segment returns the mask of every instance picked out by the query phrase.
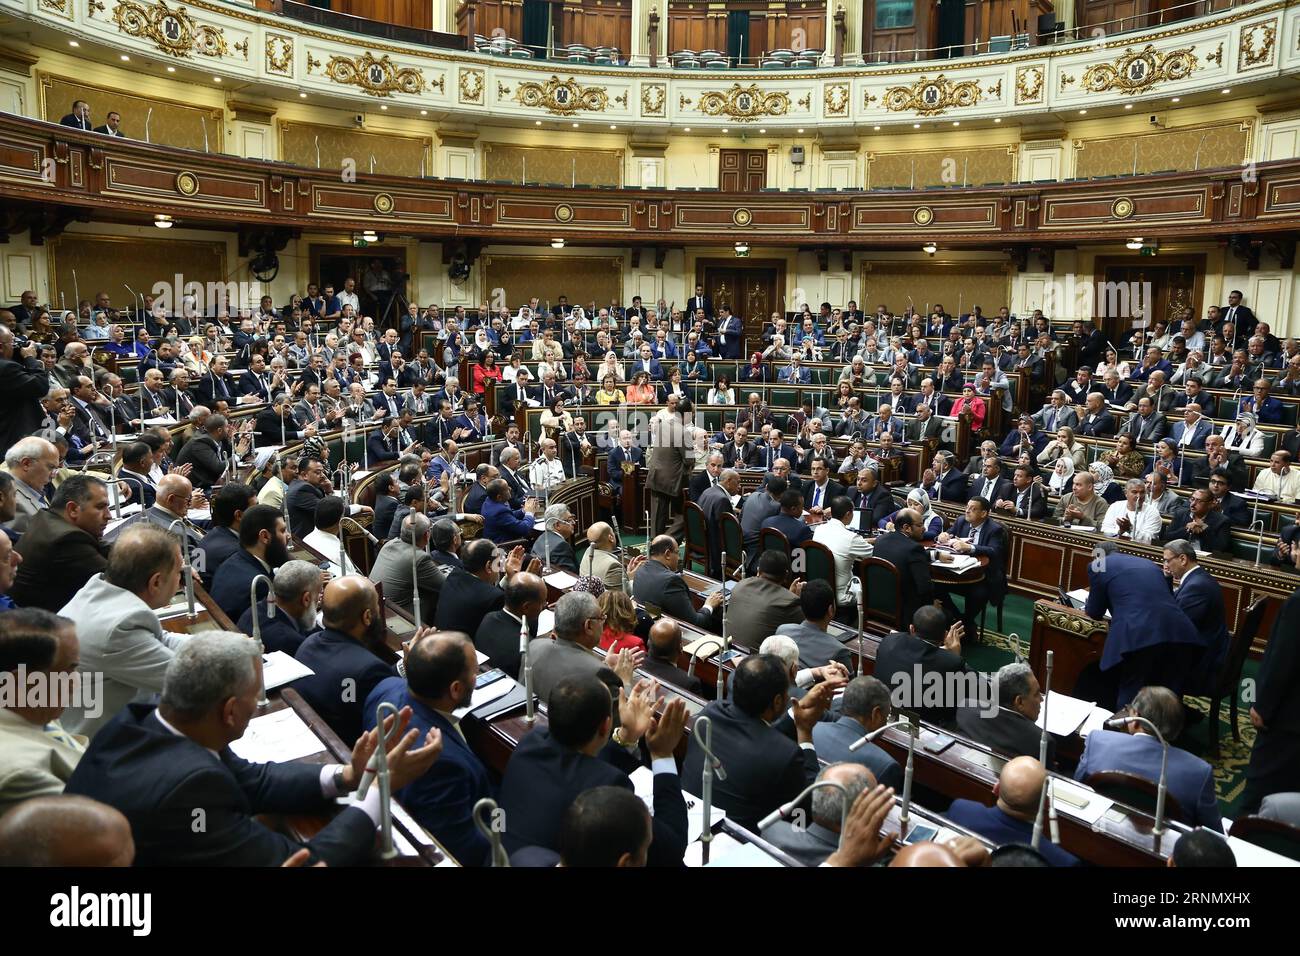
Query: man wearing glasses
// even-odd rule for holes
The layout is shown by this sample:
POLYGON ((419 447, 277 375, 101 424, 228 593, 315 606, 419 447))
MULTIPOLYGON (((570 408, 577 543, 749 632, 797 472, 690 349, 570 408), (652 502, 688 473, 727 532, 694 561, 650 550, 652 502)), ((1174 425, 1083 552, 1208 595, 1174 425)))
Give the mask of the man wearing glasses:
POLYGON ((612 680, 611 670, 618 675, 618 679, 630 691, 634 670, 644 657, 644 651, 609 652, 603 661, 590 652, 598 645, 604 627, 605 615, 601 613, 596 598, 587 592, 572 591, 563 595, 555 605, 554 641, 542 635, 529 644, 535 693, 543 700, 547 700, 556 684, 568 677, 605 674, 603 680, 612 680))

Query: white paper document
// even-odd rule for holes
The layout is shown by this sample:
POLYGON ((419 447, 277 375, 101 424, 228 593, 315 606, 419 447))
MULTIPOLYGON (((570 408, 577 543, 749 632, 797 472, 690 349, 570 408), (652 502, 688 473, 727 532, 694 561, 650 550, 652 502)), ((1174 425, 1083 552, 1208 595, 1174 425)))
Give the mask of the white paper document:
POLYGON ((270 691, 303 677, 309 676, 315 673, 311 669, 283 651, 273 651, 263 656, 263 677, 266 690, 270 691))
POLYGON ((1081 700, 1052 690, 1046 697, 1035 724, 1043 729, 1045 717, 1049 722, 1046 728, 1050 733, 1062 736, 1069 736, 1078 730, 1091 715, 1095 706, 1093 702, 1081 700))
POLYGON ((1066 815, 1092 826, 1096 824, 1114 804, 1113 800, 1071 781, 1058 777, 1053 777, 1053 789, 1058 815, 1066 815))
POLYGON ((1085 737, 1090 733, 1095 730, 1103 729, 1103 723, 1112 717, 1113 713, 1103 708, 1094 705, 1093 709, 1083 724, 1078 730, 1079 735, 1085 737))
POLYGON ((537 635, 541 637, 545 636, 554 631, 555 623, 555 615, 552 609, 547 608, 542 610, 538 617, 537 635))
POLYGON ((558 590, 565 590, 570 588, 576 583, 577 578, 565 571, 555 571, 544 576, 544 580, 550 585, 558 590))
POLYGON ((248 725, 243 736, 230 744, 231 750, 243 759, 253 763, 274 763, 289 762, 318 753, 326 749, 324 744, 310 729, 297 713, 290 708, 254 718, 248 725))
POLYGON ((977 557, 969 555, 952 554, 951 561, 934 561, 933 565, 953 573, 961 574, 979 566, 979 561, 977 557))
POLYGON ((481 688, 476 688, 472 695, 471 701, 468 706, 456 709, 453 713, 458 719, 463 717, 475 708, 497 699, 509 693, 514 687, 518 686, 515 681, 507 677, 503 677, 481 688))

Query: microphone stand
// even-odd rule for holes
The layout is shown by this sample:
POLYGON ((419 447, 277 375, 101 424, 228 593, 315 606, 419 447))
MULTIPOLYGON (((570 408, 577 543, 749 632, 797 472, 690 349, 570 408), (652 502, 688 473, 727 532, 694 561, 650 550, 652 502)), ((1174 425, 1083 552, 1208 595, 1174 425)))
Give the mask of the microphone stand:
POLYGON ((847 787, 835 781, 823 780, 808 785, 792 800, 781 805, 761 820, 758 828, 760 832, 779 820, 788 818, 798 804, 815 790, 820 789, 834 789, 840 791, 841 797, 841 814, 839 840, 839 846, 842 847, 849 806, 847 787))
POLYGON ((858 600, 857 604, 858 614, 858 633, 857 637, 858 647, 858 657, 855 668, 855 676, 862 676, 862 663, 864 659, 864 630, 865 608, 865 584, 855 575, 850 581, 858 584, 858 600))
POLYGON ((905 840, 908 828, 914 771, 914 760, 915 744, 919 734, 919 726, 909 716, 885 724, 876 730, 868 733, 850 745, 849 751, 857 751, 865 744, 879 738, 886 730, 908 724, 908 753, 905 769, 904 787, 900 817, 900 840, 905 840))
POLYGON ((704 754, 701 789, 703 822, 703 831, 700 841, 702 845, 702 863, 708 865, 712 836, 712 794, 713 782, 715 775, 720 783, 726 780, 726 773, 720 761, 711 750, 711 718, 706 715, 700 715, 696 720, 693 730, 694 739, 704 754))
MULTIPOLYGON (((141 511, 145 511, 144 496, 144 485, 142 481, 129 475, 124 476, 119 473, 112 478, 114 482, 134 482, 139 485, 141 490, 140 503, 141 511)), ((120 495, 114 494, 116 519, 120 521, 122 517, 121 510, 122 507, 120 495)))
POLYGON ((717 663, 717 670, 715 694, 715 699, 720 702, 725 699, 725 692, 723 666, 723 659, 729 651, 729 640, 727 632, 727 596, 725 579, 720 585, 722 596, 721 606, 722 610, 721 618, 721 641, 720 652, 717 663))
MULTIPOLYGON (((252 625, 252 638, 257 645, 259 654, 265 654, 265 647, 261 639, 260 623, 257 611, 257 594, 256 589, 259 581, 265 581, 268 589, 267 598, 267 609, 268 617, 274 617, 275 609, 273 598, 273 583, 271 578, 263 574, 258 574, 250 582, 250 601, 252 625)), ((266 694, 264 676, 260 686, 257 705, 259 709, 269 706, 269 701, 266 694)))
POLYGON ((477 802, 472 811, 474 825, 490 844, 490 867, 510 867, 509 859, 503 847, 500 833, 493 825, 485 823, 481 815, 481 811, 486 810, 494 820, 498 805, 496 801, 489 797, 484 797, 477 802))
MULTIPOLYGON (((1048 649, 1046 664, 1043 706, 1043 728, 1040 736, 1039 759, 1046 773, 1047 769, 1047 757, 1049 745, 1049 732, 1047 728, 1048 709, 1050 701, 1050 691, 1054 652, 1048 649)), ((1051 777, 1049 772, 1045 778, 1041 793, 1033 830, 1031 845, 1036 851, 1039 847, 1042 834, 1045 810, 1049 803, 1048 794, 1051 784, 1051 777)), ((1055 808, 1053 804, 1051 834, 1050 838, 1053 843, 1059 842, 1059 836, 1056 832, 1055 808)))
MULTIPOLYGON (((374 544, 378 545, 378 540, 364 527, 348 515, 343 515, 340 520, 339 541, 340 539, 340 570, 345 576, 347 573, 347 564, 345 542, 345 538, 343 532, 343 526, 344 522, 352 523, 362 534, 374 544)), ((353 572, 358 573, 355 568, 353 572)))
POLYGON ((1167 794, 1167 765, 1169 745, 1165 738, 1149 719, 1136 715, 1110 718, 1103 723, 1104 729, 1119 730, 1129 724, 1135 723, 1149 730, 1157 739, 1162 747, 1162 756, 1160 776, 1158 781, 1156 813, 1152 832, 1158 846, 1165 831, 1164 822, 1165 806, 1167 794))
POLYGON ((196 618, 193 570, 191 561, 189 537, 185 527, 185 518, 177 518, 168 525, 167 530, 171 533, 176 526, 180 525, 180 534, 182 547, 185 576, 184 588, 187 606, 187 616, 192 623, 196 618))
POLYGON ((421 599, 418 579, 417 564, 419 553, 418 543, 415 538, 414 527, 412 527, 412 533, 410 566, 412 577, 412 601, 416 629, 422 626, 421 605, 421 599))
POLYGON ((526 615, 521 622, 520 639, 521 670, 524 676, 524 683, 526 699, 526 710, 525 721, 531 730, 536 720, 533 686, 532 661, 529 649, 530 637, 526 615))
POLYGON ((108 400, 110 416, 110 433, 111 431, 110 444, 115 446, 117 437, 116 428, 116 405, 111 395, 106 393, 96 388, 95 392, 108 400))
POLYGON ((386 701, 379 704, 376 711, 378 742, 356 794, 358 799, 364 798, 373 779, 378 778, 380 790, 380 811, 381 845, 379 854, 382 859, 393 859, 397 854, 393 844, 391 801, 391 778, 387 755, 386 717, 391 714, 396 725, 398 710, 391 702, 386 701))

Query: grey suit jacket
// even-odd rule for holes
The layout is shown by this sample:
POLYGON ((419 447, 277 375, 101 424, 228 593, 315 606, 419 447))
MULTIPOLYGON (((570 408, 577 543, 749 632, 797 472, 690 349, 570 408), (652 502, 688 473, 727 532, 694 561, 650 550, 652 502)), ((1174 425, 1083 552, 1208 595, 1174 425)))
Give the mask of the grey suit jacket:
MULTIPOLYGON (((384 599, 408 611, 413 611, 412 571, 411 562, 413 546, 398 539, 390 541, 381 548, 370 573, 370 580, 383 585, 384 599)), ((421 603, 421 619, 424 624, 432 626, 443 580, 443 576, 433 556, 426 551, 417 551, 415 578, 419 583, 421 603)))
POLYGON ((16 491, 16 517, 8 524, 9 528, 18 533, 25 533, 33 517, 43 508, 37 497, 25 483, 16 479, 13 484, 16 491))
POLYGON ((822 721, 813 727, 814 746, 819 757, 829 763, 844 762, 854 762, 864 765, 873 775, 878 783, 901 790, 903 779, 902 768, 890 755, 875 743, 869 741, 856 751, 850 751, 849 747, 866 733, 862 725, 854 718, 843 716, 834 722, 822 721))
MULTIPOLYGON (((1053 432, 1062 427, 1078 428, 1078 416, 1074 409, 1067 404, 1057 411, 1054 429, 1051 429, 1053 432)), ((1040 429, 1048 429, 1048 424, 1052 409, 1048 406, 1031 416, 1040 429)))
POLYGON ((164 674, 174 655, 188 638, 162 630, 157 614, 135 594, 105 582, 102 573, 91 578, 58 613, 75 623, 80 644, 80 670, 86 674, 104 673, 103 691, 94 708, 71 706, 65 710, 62 721, 68 731, 91 737, 130 702, 161 691, 164 674))
POLYGON ((818 867, 838 849, 839 834, 813 821, 805 827, 795 828, 790 821, 781 820, 763 832, 763 837, 774 846, 786 853, 806 867, 818 867))
POLYGON ((756 650, 765 638, 779 631, 782 626, 799 624, 804 619, 799 598, 788 589, 767 579, 755 576, 745 578, 736 585, 728 601, 728 632, 731 638, 741 645, 756 650))
POLYGON ((604 667, 603 660, 574 642, 560 639, 540 638, 530 641, 529 648, 533 677, 534 691, 543 702, 547 701, 554 686, 566 677, 575 676, 594 675, 604 667))
POLYGON ((852 651, 823 631, 805 621, 794 624, 785 624, 777 628, 776 633, 791 637, 799 647, 799 662, 801 668, 822 667, 834 659, 848 666, 852 666, 852 651))

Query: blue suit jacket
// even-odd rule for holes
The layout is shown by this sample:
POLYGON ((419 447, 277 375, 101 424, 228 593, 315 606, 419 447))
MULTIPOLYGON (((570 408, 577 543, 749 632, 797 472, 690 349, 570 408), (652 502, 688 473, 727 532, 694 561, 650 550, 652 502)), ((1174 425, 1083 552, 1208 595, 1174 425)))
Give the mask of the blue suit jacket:
POLYGON ((534 522, 525 516, 521 510, 511 508, 509 504, 488 499, 483 502, 482 513, 484 520, 484 534, 491 540, 498 543, 519 538, 526 538, 530 536, 535 527, 534 522))
POLYGON ((1175 601, 1159 566, 1147 559, 1119 553, 1105 555, 1104 570, 1094 568, 1100 561, 1089 562, 1090 593, 1085 609, 1087 616, 1102 621, 1107 610, 1112 616, 1100 666, 1104 672, 1119 664, 1125 655, 1154 645, 1190 643, 1204 645, 1207 639, 1196 630, 1175 601))
MULTIPOLYGON (((1096 729, 1086 737, 1085 748, 1074 777, 1081 781, 1092 773, 1110 770, 1123 770, 1154 782, 1158 782, 1162 757, 1162 748, 1154 736, 1096 729)), ((1216 797, 1212 767, 1205 761, 1178 747, 1170 746, 1168 758, 1167 777, 1168 793, 1176 799, 1188 818, 1184 822, 1222 832, 1222 821, 1216 797)))
MULTIPOLYGON (((260 574, 267 574, 266 570, 256 558, 240 547, 222 563, 214 577, 210 591, 210 596, 232 621, 238 622, 250 606, 250 589, 253 579, 260 574)), ((268 588, 264 581, 258 585, 258 600, 265 599, 268 588)))
POLYGON ((763 528, 774 528, 784 534, 788 540, 792 549, 813 538, 813 529, 805 522, 779 512, 774 515, 765 519, 762 524, 763 528))
POLYGON ((1185 692, 1196 693, 1206 691, 1228 651, 1230 639, 1226 625, 1223 592, 1217 581, 1202 568, 1186 577, 1174 596, 1178 606, 1198 630, 1205 643, 1205 652, 1197 668, 1190 676, 1185 692))
MULTIPOLYGON (((1211 421, 1205 418, 1201 418, 1196 423, 1192 430, 1193 437, 1190 441, 1190 447, 1200 450, 1204 450, 1206 440, 1214 431, 1211 421)), ((1188 430, 1185 422, 1179 422, 1173 425, 1172 437, 1175 442, 1181 444, 1184 433, 1188 430)))
POLYGON ((313 675, 299 679, 293 686, 350 748, 362 731, 364 703, 376 684, 396 674, 394 667, 383 662, 369 650, 347 635, 327 628, 307 638, 300 646, 294 657, 314 671, 313 675))
POLYGON ((489 845, 473 824, 472 811, 477 800, 494 795, 486 768, 464 738, 443 715, 411 695, 405 679, 393 676, 376 685, 364 702, 363 727, 368 731, 376 726, 376 708, 383 702, 393 703, 399 710, 408 705, 412 708, 410 727, 419 731, 421 742, 432 727, 441 730, 443 746, 441 755, 430 770, 394 795, 419 823, 431 832, 462 865, 475 866, 486 863, 489 845))
MULTIPOLYGON (((1021 443, 1021 434, 1018 428, 1013 428, 1003 442, 1000 448, 1000 454, 1004 457, 1013 457, 1017 455, 1016 450, 1021 443)), ((1047 435, 1041 431, 1035 431, 1028 442, 1036 458, 1048 443, 1047 435)))
POLYGON ((854 718, 842 716, 834 722, 820 721, 813 727, 813 741, 819 758, 830 763, 851 762, 862 764, 870 770, 879 784, 892 787, 901 793, 903 782, 902 768, 892 757, 875 743, 869 742, 856 751, 850 751, 849 746, 863 736, 865 732, 861 724, 854 718))
POLYGON ((621 485, 624 477, 621 465, 625 460, 635 462, 638 466, 644 463, 644 453, 642 449, 636 446, 626 451, 620 445, 612 449, 608 455, 607 464, 608 480, 617 493, 621 492, 621 485))
POLYGON ((199 550, 203 552, 205 564, 200 576, 204 586, 210 590, 216 573, 224 562, 240 549, 238 534, 227 528, 214 527, 205 535, 203 540, 199 545, 199 550))
MULTIPOLYGON (((980 532, 979 542, 974 548, 972 553, 976 556, 989 558, 989 562, 985 570, 986 587, 990 596, 995 602, 1008 591, 1005 573, 1007 545, 1004 526, 990 518, 986 518, 980 532)), ((950 532, 954 538, 964 538, 970 535, 971 529, 966 519, 963 517, 956 520, 950 532)), ((954 468, 948 474, 956 473, 954 468)))
POLYGON ((793 446, 783 443, 779 449, 772 449, 770 445, 760 446, 756 452, 756 464, 769 472, 777 458, 784 458, 790 463, 792 472, 798 469, 798 455, 793 446))
MULTIPOLYGON (((954 800, 944 817, 992 841, 999 846, 1014 844, 1030 846, 1032 842, 1033 824, 1010 816, 997 806, 985 806, 969 799, 954 800)), ((1052 866, 1079 866, 1078 858, 1054 845, 1047 839, 1042 839, 1038 850, 1052 866)))
POLYGON ((299 627, 283 610, 275 607, 273 616, 267 615, 267 601, 260 598, 255 607, 250 608, 238 619, 237 626, 242 633, 252 635, 253 613, 257 614, 260 637, 266 652, 282 651, 293 657, 307 635, 299 627))
POLYGON ((801 366, 796 375, 793 366, 787 366, 778 371, 778 381, 783 382, 788 382, 792 384, 811 384, 811 373, 809 369, 801 366))

